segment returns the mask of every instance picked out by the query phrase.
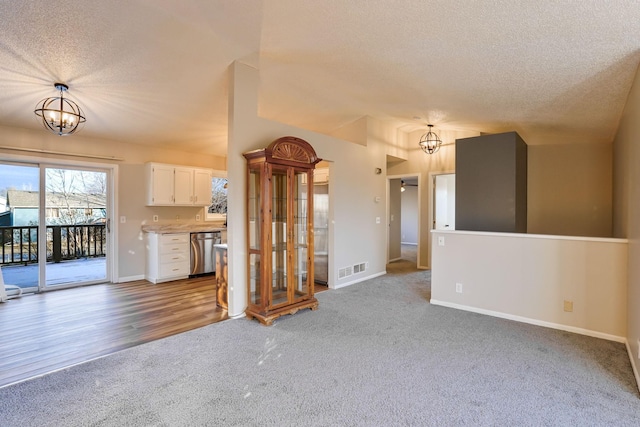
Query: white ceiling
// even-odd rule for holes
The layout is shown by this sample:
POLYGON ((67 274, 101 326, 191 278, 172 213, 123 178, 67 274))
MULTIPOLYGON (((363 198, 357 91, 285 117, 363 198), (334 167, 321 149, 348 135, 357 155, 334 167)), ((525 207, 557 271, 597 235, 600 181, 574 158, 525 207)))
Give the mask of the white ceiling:
POLYGON ((84 108, 87 120, 83 135, 224 155, 226 151, 227 119, 227 68, 236 59, 260 68, 260 116, 328 134, 366 115, 385 120, 406 132, 424 128, 428 121, 441 129, 487 132, 518 131, 528 144, 611 142, 640 58, 640 6, 637 0, 621 1, 586 0, 573 2, 513 0, 476 1, 456 0, 109 0, 97 1, 75 0, 1 0, 0 5, 0 125, 33 128, 41 127, 32 111, 40 99, 57 95, 52 83, 59 81, 70 85, 69 95, 84 108))

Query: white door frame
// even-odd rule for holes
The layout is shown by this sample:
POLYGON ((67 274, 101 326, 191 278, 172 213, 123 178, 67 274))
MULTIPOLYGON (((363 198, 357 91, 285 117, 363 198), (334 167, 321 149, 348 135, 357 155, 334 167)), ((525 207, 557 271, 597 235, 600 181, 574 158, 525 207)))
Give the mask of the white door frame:
POLYGON ((443 171, 429 172, 428 185, 429 200, 428 219, 428 225, 429 229, 428 238, 428 246, 429 250, 428 255, 429 270, 431 268, 432 242, 432 232, 431 232, 434 228, 434 216, 435 202, 434 204, 435 196, 435 177, 438 175, 444 175, 455 174, 455 170, 451 171, 443 171))

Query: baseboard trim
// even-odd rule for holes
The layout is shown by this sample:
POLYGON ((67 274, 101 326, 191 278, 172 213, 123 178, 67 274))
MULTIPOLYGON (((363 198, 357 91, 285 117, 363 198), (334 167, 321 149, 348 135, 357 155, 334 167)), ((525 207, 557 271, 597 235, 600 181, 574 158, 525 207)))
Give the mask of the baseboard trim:
POLYGON ((400 257, 392 259, 391 259, 388 261, 389 263, 401 260, 403 259, 400 257))
POLYGON ((416 246, 419 244, 412 242, 401 242, 402 245, 416 246))
POLYGON ((627 339, 623 337, 586 329, 550 322, 489 310, 468 306, 442 301, 431 299, 430 304, 467 311, 476 313, 530 324, 579 334, 627 344, 627 339))
POLYGON ((382 272, 381 272, 365 277, 353 280, 352 281, 336 285, 333 289, 338 289, 352 285, 358 283, 378 277, 387 274, 386 270, 382 272))
POLYGON ((625 340, 625 344, 631 364, 635 379, 636 379, 636 387, 637 385, 639 392, 640 390, 640 377, 639 373, 638 368, 635 361, 636 360, 634 357, 628 341, 629 340, 625 340))
POLYGON ((122 283, 140 280, 144 280, 145 279, 145 275, 135 275, 137 276, 133 276, 119 277, 117 283, 122 283))

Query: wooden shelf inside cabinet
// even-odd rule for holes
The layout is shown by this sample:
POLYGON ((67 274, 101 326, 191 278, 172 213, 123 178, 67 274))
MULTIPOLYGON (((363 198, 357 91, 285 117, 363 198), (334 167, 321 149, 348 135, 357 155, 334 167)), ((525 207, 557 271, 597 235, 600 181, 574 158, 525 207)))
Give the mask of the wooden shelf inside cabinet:
POLYGON ((257 319, 265 325, 271 325, 275 319, 286 314, 293 314, 302 309, 317 309, 319 303, 314 296, 313 245, 313 213, 313 171, 320 160, 311 145, 302 139, 288 136, 273 141, 267 148, 244 153, 247 163, 247 210, 248 284, 248 306, 244 314, 250 319, 257 319))

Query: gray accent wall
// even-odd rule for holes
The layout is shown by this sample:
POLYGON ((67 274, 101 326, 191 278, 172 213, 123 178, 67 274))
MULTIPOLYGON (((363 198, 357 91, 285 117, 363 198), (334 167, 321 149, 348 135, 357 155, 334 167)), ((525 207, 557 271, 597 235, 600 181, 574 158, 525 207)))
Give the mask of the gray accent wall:
POLYGON ((527 233, 527 146, 523 139, 515 132, 481 136, 456 140, 456 230, 527 233))

